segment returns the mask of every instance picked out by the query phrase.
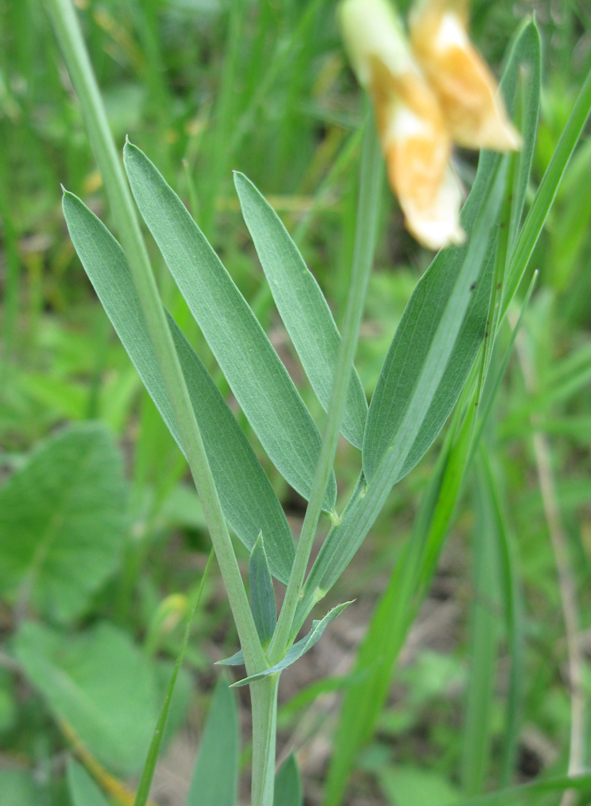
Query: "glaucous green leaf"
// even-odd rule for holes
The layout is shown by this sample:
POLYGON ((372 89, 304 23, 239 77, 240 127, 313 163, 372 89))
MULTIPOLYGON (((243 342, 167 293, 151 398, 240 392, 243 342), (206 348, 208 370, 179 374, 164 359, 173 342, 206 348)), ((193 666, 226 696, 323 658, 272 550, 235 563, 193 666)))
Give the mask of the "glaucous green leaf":
POLYGON ((489 240, 498 218, 504 186, 504 173, 494 161, 492 173, 480 173, 462 213, 463 226, 468 235, 468 244, 441 251, 418 283, 405 310, 386 358, 369 410, 363 450, 363 470, 369 484, 373 481, 384 458, 390 467, 387 472, 393 485, 411 471, 434 441, 458 399, 484 337, 490 294, 495 243, 489 240))
MULTIPOLYGON (((281 582, 287 582, 294 554, 293 538, 283 511, 263 470, 247 439, 209 374, 173 319, 169 316, 169 322, 225 517, 242 542, 251 550, 260 531, 268 535, 266 546, 271 571, 281 582)), ((154 402, 176 441, 182 449, 172 409, 143 314, 123 250, 99 219, 75 195, 65 192, 63 200, 64 213, 73 244, 108 316, 154 402)))
POLYGON ((77 635, 62 633, 33 622, 24 622, 16 635, 14 650, 27 678, 43 696, 56 719, 65 721, 94 756, 110 770, 124 775, 137 773, 144 762, 157 716, 160 694, 153 666, 127 634, 107 623, 100 623, 77 635))
MULTIPOLYGON (((237 400, 273 464, 289 483, 304 497, 309 497, 321 445, 321 437, 308 411, 285 368, 249 306, 215 252, 176 193, 170 188, 154 165, 137 147, 127 143, 124 150, 125 167, 136 202, 145 221, 156 241, 177 284, 206 339, 237 400)), ((334 508, 336 497, 336 482, 333 473, 324 499, 324 507, 328 512, 334 508)))
POLYGON ((86 770, 79 763, 70 758, 67 765, 67 780, 70 797, 74 806, 109 806, 109 802, 96 783, 86 770))
POLYGON ((264 648, 271 639, 275 628, 277 617, 274 589, 264 546, 262 532, 254 545, 251 555, 249 566, 249 588, 250 604, 254 619, 261 642, 264 648))
MULTIPOLYGON (((443 296, 445 304, 438 311, 438 325, 435 331, 424 321, 423 328, 432 348, 428 351, 414 342, 408 317, 406 323, 401 323, 381 379, 381 385, 390 387, 401 408, 394 412, 383 388, 376 403, 372 423, 372 399, 366 432, 367 453, 364 459, 375 476, 369 482, 361 475, 358 485, 338 524, 331 529, 308 575, 294 621, 294 631, 300 626, 314 604, 321 599, 341 575, 362 543, 395 483, 414 466, 447 417, 438 405, 449 408, 462 389, 455 389, 455 380, 445 371, 445 365, 456 344, 456 336, 461 335, 460 353, 455 359, 459 373, 469 371, 483 334, 480 316, 473 320, 469 314, 462 326, 463 313, 470 305, 471 294, 482 296, 477 303, 486 307, 488 299, 485 293, 470 290, 472 283, 490 284, 490 261, 485 260, 485 252, 489 246, 489 235, 497 215, 504 188, 504 173, 496 162, 493 170, 480 174, 472 193, 476 191, 479 204, 467 251, 453 249, 448 251, 461 251, 464 257, 459 268, 448 265, 457 280, 448 297, 443 296), (401 356, 397 339, 417 348, 418 353, 401 356), (393 367, 400 362, 400 381, 410 399, 406 406, 393 367), (379 457, 380 465, 373 466, 379 457)), ((419 298, 428 299, 440 305, 431 280, 414 293, 409 303, 413 317, 420 315, 419 298)), ((441 257, 445 252, 436 257, 437 276, 449 293, 446 279, 441 274, 441 257)))
MULTIPOLYGON (((393 484, 405 476, 422 458, 440 431, 459 397, 485 334, 491 286, 496 234, 503 183, 498 181, 495 194, 491 193, 493 178, 504 161, 499 155, 483 152, 474 186, 462 211, 462 224, 468 236, 466 245, 441 251, 417 285, 406 308, 385 361, 370 407, 363 449, 363 466, 366 479, 371 482, 380 463, 389 450, 395 455, 393 484), (486 206, 488 218, 481 216, 486 206)), ((523 69, 528 84, 524 88, 524 135, 527 139, 516 176, 514 207, 511 213, 513 236, 521 217, 530 172, 539 112, 540 72, 540 39, 535 23, 529 23, 524 27, 512 50, 501 85, 509 108, 513 106, 520 69, 523 69)))
MULTIPOLYGON (((288 649, 283 659, 273 666, 259 673, 252 675, 233 684, 233 687, 240 687, 262 679, 267 676, 278 673, 294 663, 314 646, 321 638, 326 628, 352 601, 349 601, 333 608, 329 612, 322 620, 314 620, 312 628, 306 636, 295 643, 288 649)), ((219 661, 218 664, 223 665, 236 665, 236 655, 226 661, 219 661)))
MULTIPOLYGON (((360 647, 355 669, 361 680, 347 688, 341 711, 341 723, 335 732, 333 754, 325 788, 326 805, 333 806, 342 802, 350 775, 361 747, 369 741, 389 690, 392 671, 412 619, 412 612, 428 587, 461 489, 464 471, 472 449, 477 411, 471 404, 458 432, 453 428, 447 435, 418 514, 413 532, 374 615, 366 636, 360 647)), ((536 27, 528 23, 521 32, 511 53, 501 85, 510 110, 517 95, 521 101, 524 112, 521 123, 525 137, 535 140, 539 103, 540 42, 536 27), (516 93, 519 76, 525 78, 521 93, 516 93)), ((326 553, 311 575, 311 586, 303 598, 319 594, 334 582, 333 568, 347 548, 347 540, 345 536, 342 541, 328 539, 326 553), (321 580, 316 589, 312 586, 316 580, 321 580)), ((527 141, 517 161, 509 219, 519 222, 524 200, 524 174, 529 175, 533 145, 527 141)), ((343 524, 356 521, 355 509, 376 512, 370 490, 353 502, 351 510, 343 514, 343 524)), ((491 168, 500 159, 492 154, 482 154, 479 166, 480 181, 488 176, 484 184, 492 183, 491 168)), ((302 607, 299 622, 307 608, 302 607)), ((412 786, 409 790, 410 802, 413 797, 412 786)))
MULTIPOLYGON (((234 172, 234 181, 240 200, 243 216, 254 242, 256 250, 279 312, 313 388, 325 412, 328 407, 340 340, 340 336, 329 307, 316 280, 307 267, 299 250, 277 214, 249 179, 241 173, 234 172)), ((348 390, 342 428, 342 435, 357 448, 362 447, 367 411, 367 400, 357 372, 354 368, 348 390)))
POLYGON ((14 473, 0 490, 0 595, 23 602, 31 601, 47 618, 67 624, 84 613, 93 595, 115 571, 119 564, 125 527, 127 523, 127 492, 121 455, 108 432, 99 424, 89 423, 72 426, 39 445, 22 469, 14 473))
POLYGON ((292 752, 279 768, 275 778, 274 801, 274 806, 302 806, 303 802, 302 782, 295 754, 292 752))
POLYGON ((222 660, 216 661, 216 665, 227 666, 241 666, 245 665, 245 661, 244 656, 242 650, 239 650, 231 656, 222 660))
POLYGON ((203 806, 208 803, 217 806, 236 806, 239 766, 239 730, 237 709, 234 694, 230 689, 226 681, 222 679, 217 685, 201 741, 188 796, 185 806, 203 806))

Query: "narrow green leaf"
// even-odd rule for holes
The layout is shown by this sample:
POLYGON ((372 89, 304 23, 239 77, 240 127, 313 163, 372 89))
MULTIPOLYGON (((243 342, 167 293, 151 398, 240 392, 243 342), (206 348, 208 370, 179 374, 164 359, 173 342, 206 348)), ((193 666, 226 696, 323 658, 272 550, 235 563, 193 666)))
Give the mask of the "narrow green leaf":
MULTIPOLYGON (((459 497, 466 468, 471 458, 472 442, 480 436, 473 430, 477 413, 474 399, 469 399, 465 406, 467 415, 459 427, 464 410, 461 406, 449 431, 414 526, 412 536, 394 570, 387 590, 380 601, 360 650, 354 673, 363 680, 352 683, 345 691, 340 724, 335 737, 335 745, 326 790, 326 803, 332 806, 340 802, 360 747, 369 740, 390 687, 393 667, 413 618, 428 588, 459 497)), ((535 26, 526 25, 518 37, 501 84, 510 109, 517 92, 517 78, 522 75, 525 83, 519 96, 523 107, 522 124, 524 135, 529 139, 518 159, 508 217, 518 223, 521 217, 533 151, 539 110, 540 58, 539 36, 535 26)), ((322 561, 312 570, 294 627, 299 624, 313 601, 322 596, 335 577, 326 575, 338 560, 340 547, 338 539, 333 542, 329 538, 321 551, 322 561)), ((354 517, 355 508, 366 509, 370 521, 376 509, 362 477, 351 503, 351 511, 343 514, 343 524, 354 517)), ((486 174, 496 157, 484 154, 478 169, 486 174)), ((489 395, 489 408, 480 419, 483 426, 496 390, 496 385, 489 395)), ((489 311, 481 310, 480 315, 486 318, 489 311)))
POLYGON ((483 471, 483 482, 487 485, 494 517, 498 540, 499 566, 508 654, 510 661, 510 669, 506 702, 505 733, 503 743, 501 775, 501 785, 506 786, 510 784, 516 768, 523 702, 524 676, 524 636, 523 599, 519 577, 516 542, 510 531, 501 498, 500 485, 493 470, 489 453, 483 446, 481 453, 483 471))
MULTIPOLYGON (((240 200, 243 216, 254 242, 262 266, 279 312, 313 388, 325 412, 328 406, 335 369, 340 337, 330 309, 316 280, 307 267, 300 252, 279 217, 250 180, 240 172, 234 172, 234 181, 240 200)), ((356 447, 361 448, 367 414, 367 400, 357 372, 354 368, 349 384, 342 427, 343 436, 356 447)))
POLYGON ((249 568, 249 587, 250 603, 253 616, 261 642, 264 648, 272 638, 277 618, 275 597, 272 580, 265 551, 262 532, 258 538, 251 553, 249 568))
MULTIPOLYGON (((330 531, 307 578, 294 623, 294 631, 300 625, 314 603, 321 599, 341 575, 358 549, 382 507, 392 487, 414 464, 419 457, 417 435, 421 433, 420 450, 426 449, 427 436, 431 439, 444 420, 441 410, 434 408, 434 401, 446 406, 460 395, 461 389, 455 389, 456 380, 447 374, 443 390, 440 382, 448 360, 456 345, 456 338, 459 332, 467 338, 462 344, 462 355, 458 361, 458 371, 469 370, 482 338, 480 317, 478 323, 478 335, 472 331, 468 340, 470 321, 462 328, 463 315, 470 304, 470 287, 477 279, 488 244, 490 231, 497 214, 503 191, 504 172, 498 165, 493 175, 481 174, 481 179, 489 181, 488 192, 484 194, 481 182, 476 186, 484 195, 470 238, 470 244, 456 278, 456 282, 443 309, 439 311, 437 330, 429 335, 430 349, 426 355, 422 346, 416 345, 422 360, 409 354, 399 357, 403 365, 406 360, 414 377, 414 384, 405 389, 410 399, 407 404, 399 395, 400 408, 396 433, 392 434, 391 423, 383 419, 381 410, 371 427, 371 405, 366 433, 372 458, 370 464, 381 456, 380 464, 374 468, 374 478, 367 483, 362 475, 354 494, 343 513, 341 522, 330 531), (430 412, 429 437, 423 425, 430 412), (471 345, 468 351, 463 349, 469 341, 471 345)), ((381 392, 378 405, 388 417, 389 402, 381 392)), ((394 361, 390 360, 388 386, 395 386, 394 361)), ((404 341, 414 341, 407 325, 400 324, 408 338, 404 341)), ((416 291, 411 302, 415 311, 416 291)), ((405 374, 402 366, 399 374, 405 374)))
POLYGON ((520 123, 522 139, 522 147, 515 157, 517 164, 514 179, 511 208, 509 239, 509 251, 513 250, 519 234, 537 139, 541 101, 542 59, 540 33, 534 20, 525 24, 518 36, 501 84, 507 107, 520 123), (514 69, 515 60, 519 61, 519 70, 514 69))
POLYGON ((74 806, 109 806, 109 802, 96 783, 81 765, 73 759, 69 759, 67 766, 67 779, 69 792, 74 806))
POLYGON ((165 697, 156 724, 134 801, 134 806, 145 806, 148 799, 152 781, 167 723, 174 691, 196 611, 200 601, 204 585, 213 556, 213 548, 205 568, 188 617, 182 644, 170 680, 166 689, 165 697))
MULTIPOLYGON (((333 608, 329 612, 322 620, 314 620, 312 628, 306 636, 291 646, 282 660, 273 666, 259 673, 252 675, 233 684, 233 687, 240 687, 260 680, 270 675, 279 673, 294 663, 314 646, 320 639, 326 628, 352 601, 349 601, 333 608)), ((227 662, 217 662, 223 665, 227 662)))
MULTIPOLYGON (((136 147, 127 142, 124 152, 125 166, 133 193, 143 218, 155 239, 179 288, 204 335, 237 400, 274 465, 289 483, 305 498, 309 496, 321 446, 321 437, 308 411, 285 368, 253 313, 214 251, 181 201, 147 157, 136 147)), ((324 509, 333 510, 336 499, 336 483, 333 472, 324 502, 324 509)))
POLYGON ((473 442, 471 449, 473 453, 479 442, 489 417, 491 413, 494 401, 507 367, 518 334, 527 308, 537 281, 538 273, 536 270, 533 275, 522 305, 518 319, 509 339, 509 342, 506 348, 495 375, 486 379, 487 383, 485 390, 485 394, 486 398, 481 407, 480 416, 473 442))
POLYGON ((93 595, 118 568, 127 520, 127 497, 122 458, 109 433, 100 424, 76 424, 39 445, 23 468, 13 474, 0 490, 0 596, 21 600, 21 606, 32 601, 47 618, 67 624, 85 612, 93 595))
POLYGON ((468 450, 470 445, 471 421, 476 415, 473 405, 458 435, 450 428, 413 525, 413 530, 392 572, 389 583, 378 603, 359 649, 352 675, 353 679, 345 689, 338 728, 335 733, 333 753, 327 779, 325 797, 327 806, 340 803, 344 794, 360 748, 370 740, 378 718, 390 689, 393 668, 422 597, 420 591, 424 591, 434 571, 460 489, 468 450))
MULTIPOLYGON (((272 573, 282 582, 287 582, 295 551, 292 534, 282 509, 258 460, 236 420, 207 371, 172 318, 169 322, 224 513, 230 525, 244 544, 251 550, 261 530, 267 536, 266 549, 272 573)), ((98 218, 75 195, 65 192, 63 200, 64 214, 74 246, 106 312, 148 391, 177 443, 182 448, 172 409, 124 253, 118 243, 98 218)))
MULTIPOLYGON (((392 483, 396 483, 414 467, 433 442, 456 403, 484 338, 490 297, 496 234, 503 184, 501 177, 506 159, 485 151, 481 157, 475 183, 462 212, 462 223, 469 237, 466 246, 441 251, 417 285, 406 308, 387 356, 370 406, 363 449, 363 473, 370 484, 374 478, 378 467, 388 452, 392 452, 392 483), (493 176, 497 179, 493 193, 493 176)), ((525 64, 533 75, 539 74, 539 37, 532 22, 523 29, 511 53, 502 85, 510 108, 515 94, 520 66, 525 64)), ((516 218, 520 218, 531 157, 534 143, 529 143, 519 174, 516 218)), ((527 135, 532 138, 537 124, 538 107, 533 100, 527 107, 527 135)), ((539 91, 539 84, 533 80, 534 90, 539 91)))
MULTIPOLYGON (((520 323, 521 316, 488 394, 487 404, 480 416, 477 430, 473 426, 479 412, 472 399, 467 404, 467 415, 456 434, 457 422, 449 430, 414 523, 412 535, 394 569, 388 587, 379 602, 359 650, 352 681, 345 690, 339 726, 335 735, 333 754, 326 785, 326 806, 337 803, 345 790, 349 775, 361 746, 369 740, 389 690, 393 668, 410 626, 431 581, 461 491, 464 475, 489 414, 520 323)), ((510 713, 515 714, 515 688, 512 669, 510 713)), ((313 588, 303 598, 302 611, 295 620, 298 625, 306 612, 305 603, 313 588)), ((508 723, 508 734, 514 730, 514 720, 508 723)), ((461 407, 455 417, 459 421, 463 413, 461 407)), ((524 307, 533 288, 533 280, 524 307)), ((362 500, 358 492, 357 501, 362 500)))
POLYGON ((406 308, 387 356, 370 406, 363 450, 364 475, 369 483, 375 478, 383 460, 391 466, 389 473, 391 485, 400 480, 417 464, 437 436, 458 399, 483 339, 491 287, 491 269, 495 246, 489 240, 499 214, 505 176, 496 160, 487 172, 480 172, 462 216, 463 226, 469 234, 468 245, 441 252, 417 285, 406 308))
POLYGON ((201 741, 198 755, 192 778, 186 806, 203 806, 207 804, 218 806, 236 806, 239 768, 239 733, 238 716, 235 698, 226 681, 221 679, 216 687, 204 732, 201 741))
POLYGON ((303 795, 301 778, 296 759, 295 754, 291 753, 289 757, 285 760, 279 769, 275 777, 274 806, 302 806, 303 802, 303 795))
POLYGON ((557 146, 539 186, 513 252, 507 289, 504 301, 504 312, 506 311, 522 279, 536 244, 545 224, 563 176, 591 112, 591 69, 582 87, 566 126, 563 131, 557 146))
POLYGON ((244 656, 242 650, 240 650, 228 658, 216 661, 216 665, 225 666, 241 666, 245 665, 245 661, 244 656))
MULTIPOLYGON (((459 375, 454 379, 446 368, 441 383, 430 383, 423 371, 421 376, 447 410, 443 411, 435 409, 433 399, 426 418, 414 418, 413 429, 404 451, 391 450, 392 472, 376 477, 370 485, 362 473, 357 487, 342 516, 341 523, 331 529, 308 576, 294 621, 294 631, 301 625, 315 603, 320 600, 338 579, 356 552, 376 518, 393 484, 409 470, 422 449, 426 449, 431 438, 446 418, 451 403, 458 395, 462 387, 484 337, 483 326, 487 316, 492 262, 491 258, 484 265, 482 278, 464 285, 464 293, 475 294, 480 286, 480 298, 472 297, 455 348, 461 348, 457 356, 451 358, 448 365, 455 366, 459 375), (469 292, 472 282, 476 282, 476 288, 469 292), (433 431, 423 428, 426 421, 433 431), (407 456, 402 469, 400 459, 407 456), (418 432, 421 436, 420 445, 416 437, 418 432), (481 290, 488 285, 488 291, 481 290)), ((499 156, 484 151, 480 158, 476 180, 463 210, 464 224, 470 233, 470 243, 482 238, 488 240, 485 234, 487 213, 482 214, 486 204, 490 204, 494 171, 499 162, 499 156)), ((520 66, 525 60, 528 74, 536 76, 539 68, 539 36, 532 22, 522 30, 511 52, 501 84, 510 109, 516 90, 520 66)), ((464 269, 468 269, 468 255, 464 250, 448 249, 436 257, 424 280, 430 286, 429 272, 435 269, 449 294, 449 277, 442 276, 441 268, 449 261, 453 264, 465 254, 464 269)), ((532 122, 523 121, 524 130, 533 131, 533 119, 538 117, 538 105, 532 101, 527 106, 532 122)), ((371 464, 381 455, 379 434, 373 436, 375 456, 367 463, 371 464)), ((402 373, 407 360, 413 365, 416 359, 411 355, 400 355, 402 373)), ((461 316, 448 298, 447 314, 461 316)), ((406 316, 412 305, 416 314, 416 289, 407 308, 406 316)), ((537 85, 537 79, 531 79, 532 95, 537 85)), ((457 266, 450 266, 452 273, 459 278, 457 266)), ((417 386, 406 391, 417 397, 417 386)), ((398 432, 404 440, 405 430, 401 424, 398 432)), ((493 205, 498 207, 502 193, 499 187, 499 197, 493 205)), ((516 204, 523 205, 522 191, 516 204)), ((399 338, 397 330, 391 351, 399 338)), ((387 428, 389 435, 393 431, 391 422, 387 428)), ((387 408, 389 402, 383 398, 382 403, 387 408)), ((407 333, 408 341, 412 341, 412 333, 407 333)), ((370 426, 368 417, 366 440, 370 426)), ((529 164, 529 156, 522 164, 529 164)), ((443 372, 444 362, 438 371, 443 372)), ((393 362, 389 370, 394 371, 393 362)))
POLYGON ((565 776, 545 779, 514 787, 502 789, 496 792, 465 799, 456 802, 452 806, 511 806, 511 804, 523 804, 525 798, 542 794, 562 792, 570 789, 579 792, 591 793, 591 773, 578 776, 565 776))
POLYGON ((489 492, 482 478, 482 468, 478 467, 474 504, 476 516, 472 567, 472 587, 474 592, 471 610, 469 646, 469 679, 464 721, 461 779, 464 791, 469 795, 480 794, 484 789, 489 770, 492 738, 491 723, 494 700, 499 630, 498 558, 496 525, 489 492))

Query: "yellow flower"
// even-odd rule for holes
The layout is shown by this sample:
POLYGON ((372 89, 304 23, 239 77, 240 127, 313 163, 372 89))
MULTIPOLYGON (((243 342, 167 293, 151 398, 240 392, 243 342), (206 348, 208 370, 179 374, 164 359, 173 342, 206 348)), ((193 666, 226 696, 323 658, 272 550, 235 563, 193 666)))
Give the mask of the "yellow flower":
POLYGON ((435 250, 465 240, 459 217, 462 196, 461 188, 449 165, 453 141, 474 148, 483 147, 504 150, 519 147, 519 137, 508 120, 493 77, 470 43, 466 31, 467 13, 465 0, 430 0, 417 4, 411 15, 411 45, 394 9, 387 0, 342 0, 339 9, 339 20, 345 45, 359 82, 371 95, 382 149, 386 158, 389 181, 404 214, 406 227, 423 245, 435 250))
POLYGON ((411 53, 402 27, 392 8, 383 0, 343 0, 339 10, 340 23, 345 43, 358 81, 371 93, 381 145, 386 158, 390 184, 399 201, 408 230, 422 243, 434 250, 463 240, 464 235, 458 220, 461 201, 461 189, 449 166, 452 143, 438 99, 424 78, 411 53))
POLYGON ((470 41, 467 31, 468 23, 468 9, 466 0, 423 0, 415 5, 409 17, 409 28, 413 52, 420 66, 439 99, 451 136, 456 143, 469 148, 484 148, 498 151, 515 150, 520 147, 521 138, 509 120, 495 78, 470 41))

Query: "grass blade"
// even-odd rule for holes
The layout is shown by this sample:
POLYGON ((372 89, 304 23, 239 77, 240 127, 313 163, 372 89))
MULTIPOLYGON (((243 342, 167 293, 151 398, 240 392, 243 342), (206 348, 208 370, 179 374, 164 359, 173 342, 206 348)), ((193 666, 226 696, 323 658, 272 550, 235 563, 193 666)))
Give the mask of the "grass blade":
POLYGON ((217 685, 202 738, 187 800, 185 806, 203 806, 207 804, 218 806, 236 806, 239 768, 239 729, 237 708, 235 698, 226 681, 222 679, 217 685))
POLYGON ((325 806, 335 806, 340 803, 359 750, 370 739, 389 690, 393 667, 434 570, 461 489, 470 442, 471 423, 476 414, 473 405, 457 436, 450 430, 415 521, 412 532, 394 569, 389 583, 374 612, 357 657, 351 680, 345 691, 325 796, 325 806))
POLYGON ((555 198, 561 180, 591 112, 591 69, 585 80, 565 128, 536 193, 535 197, 516 244, 511 263, 503 309, 505 313, 521 281, 555 198))
MULTIPOLYGON (((136 147, 127 142, 124 152, 125 165, 132 190, 141 213, 157 243, 177 284, 205 337, 237 400, 272 462, 288 482, 304 497, 309 497, 321 446, 321 437, 308 411, 285 368, 250 308, 219 259, 181 201, 147 157, 136 147)), ((328 511, 333 510, 336 499, 336 483, 333 473, 322 505, 328 511)))
POLYGON ((516 764, 522 702, 524 629, 522 594, 517 572, 516 546, 509 529, 501 498, 499 484, 494 474, 490 454, 483 448, 481 452, 482 482, 487 485, 498 537, 499 567, 508 650, 511 664, 509 676, 501 773, 501 785, 506 787, 510 783, 516 764))
POLYGON ((514 803, 522 804, 525 797, 563 792, 568 789, 587 794, 591 793, 591 774, 577 776, 566 776, 537 781, 519 786, 503 789, 496 792, 469 798, 457 802, 454 806, 510 806, 514 803))
MULTIPOLYGON (((340 336, 328 305, 318 284, 306 265, 299 250, 276 213, 249 179, 240 173, 235 173, 234 180, 240 200, 243 216, 252 237, 262 266, 279 312, 313 388, 325 412, 328 406, 340 340, 340 336)), ((357 372, 353 370, 348 390, 345 411, 341 430, 346 439, 358 448, 362 447, 367 411, 367 401, 357 372)))
POLYGON ((498 643, 498 569, 496 545, 496 526, 488 488, 482 478, 482 468, 478 467, 475 497, 476 524, 473 531, 474 539, 472 570, 473 601, 470 622, 469 659, 469 680, 464 722, 463 749, 461 778, 465 792, 470 795, 479 794, 484 790, 490 762, 491 742, 491 718, 493 705, 498 643))
POLYGON ((529 21, 524 27, 517 38, 514 51, 519 57, 519 73, 506 71, 501 82, 501 86, 508 108, 513 110, 515 118, 519 120, 522 138, 522 149, 515 155, 516 165, 513 188, 509 232, 509 251, 513 250, 519 234, 537 139, 541 99, 542 65, 542 46, 539 32, 535 21, 529 21))
POLYGON ((189 637, 196 610, 200 601, 204 585, 213 556, 211 551, 192 605, 189 614, 181 648, 174 667, 166 692, 164 701, 158 718, 134 801, 134 806, 146 806, 155 769, 167 721, 175 685, 189 637))

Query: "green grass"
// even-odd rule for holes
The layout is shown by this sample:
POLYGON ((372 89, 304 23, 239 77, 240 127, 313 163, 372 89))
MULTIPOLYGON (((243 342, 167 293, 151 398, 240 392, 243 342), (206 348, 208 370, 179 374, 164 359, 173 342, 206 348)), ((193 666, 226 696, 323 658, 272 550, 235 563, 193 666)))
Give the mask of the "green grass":
MULTIPOLYGON (((544 47, 541 119, 530 183, 519 185, 521 159, 508 168, 525 200, 525 225, 515 241, 515 220, 494 271, 506 279, 492 322, 498 332, 475 372, 436 445, 392 491, 362 548, 313 617, 320 618, 341 600, 358 599, 341 617, 358 637, 371 619, 360 648, 335 649, 329 679, 322 684, 310 662, 303 690, 293 696, 288 670, 279 709, 280 745, 296 751, 309 803, 363 802, 402 804, 429 796, 434 786, 458 803, 557 803, 562 799, 549 782, 567 773, 571 715, 561 598, 532 448, 533 425, 548 438, 582 630, 589 631, 591 544, 589 497, 591 273, 588 113, 591 18, 583 3, 539 3, 537 19, 544 47), (528 394, 510 340, 533 270, 540 274, 521 324, 539 382, 536 393, 528 394), (327 745, 332 749, 322 771, 307 764, 308 749, 327 745), (497 801, 485 793, 535 781, 533 788, 497 801), (446 612, 454 613, 438 635, 429 634, 428 620, 446 612), (482 394, 478 416, 470 411, 477 388, 482 394)), ((117 220, 107 208, 77 103, 73 98, 42 3, 0 1, 0 340, 0 457, 2 482, 24 467, 30 453, 59 427, 99 420, 117 443, 130 482, 126 520, 107 578, 71 620, 58 624, 46 605, 0 588, 0 743, 3 749, 0 782, 15 806, 76 804, 76 792, 69 793, 62 753, 73 746, 58 706, 31 677, 30 619, 65 655, 43 654, 42 662, 60 670, 89 694, 78 647, 90 646, 106 624, 132 658, 120 677, 137 667, 150 688, 149 713, 155 721, 184 638, 180 622, 166 624, 152 653, 149 626, 170 594, 195 593, 211 549, 200 502, 188 488, 186 465, 103 314, 66 234, 60 207, 60 181, 116 230, 117 220)), ((295 378, 299 394, 322 428, 324 416, 281 325, 239 209, 231 170, 242 171, 270 199, 327 297, 337 325, 342 326, 354 243, 363 104, 340 47, 332 4, 168 2, 80 3, 79 14, 119 151, 127 135, 144 150, 192 211, 295 378)), ((379 217, 377 253, 356 362, 366 393, 373 394, 382 360, 414 285, 431 260, 405 233, 396 204, 384 189, 379 217)), ((212 660, 234 653, 237 641, 215 564, 204 586, 172 703, 163 750, 182 727, 201 725, 213 693, 212 660)), ((505 49, 532 3, 473 3, 475 39, 500 76, 505 49)), ((146 241, 161 295, 228 401, 235 402, 152 241, 146 241)), ((85 746, 101 773, 80 757, 106 794, 121 803, 107 776, 121 777, 134 790, 142 766, 118 770, 101 734, 86 729, 85 746)), ((234 408, 246 437, 298 530, 302 503, 274 470, 243 412, 234 408)), ((337 452, 339 503, 348 500, 359 471, 358 452, 342 441, 337 452)), ((474 175, 474 154, 457 154, 461 175, 474 175)), ((248 567, 248 554, 237 540, 234 545, 242 570, 248 567)), ((590 692, 588 655, 583 670, 587 715, 590 692)), ((514 117, 528 118, 526 92, 514 117)), ((68 767, 79 788, 85 783, 76 767, 68 767)), ((587 802, 588 783, 581 783, 580 806, 587 802)))

